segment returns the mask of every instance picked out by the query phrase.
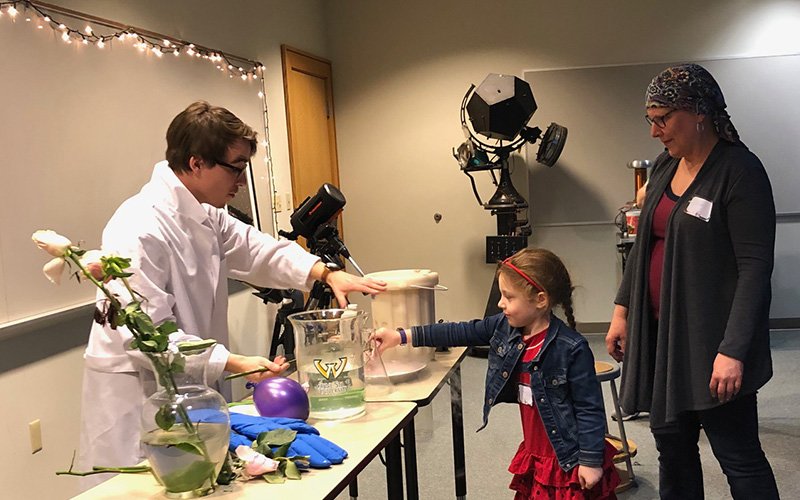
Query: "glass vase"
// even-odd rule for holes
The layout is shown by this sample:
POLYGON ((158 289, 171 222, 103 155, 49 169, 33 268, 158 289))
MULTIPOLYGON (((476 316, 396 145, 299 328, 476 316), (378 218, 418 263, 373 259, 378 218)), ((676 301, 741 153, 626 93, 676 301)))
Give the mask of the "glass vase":
POLYGON ((207 386, 205 371, 212 350, 206 345, 195 348, 180 348, 179 352, 145 353, 152 365, 157 385, 156 391, 146 399, 142 412, 142 448, 156 478, 165 488, 165 495, 169 498, 193 498, 207 495, 214 491, 217 476, 225 460, 228 449, 230 422, 227 404, 224 398, 216 391, 207 386))

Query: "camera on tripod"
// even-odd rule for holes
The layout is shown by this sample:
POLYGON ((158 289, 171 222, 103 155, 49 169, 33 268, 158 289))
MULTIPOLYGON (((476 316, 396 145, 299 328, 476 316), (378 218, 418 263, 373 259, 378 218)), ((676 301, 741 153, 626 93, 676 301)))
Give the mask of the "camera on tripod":
MULTIPOLYGON (((319 257, 324 264, 332 271, 345 269, 343 258, 347 259, 361 276, 365 275, 352 257, 344 242, 340 239, 336 219, 346 203, 346 199, 339 189, 332 184, 324 183, 315 194, 306 198, 294 212, 290 219, 292 230, 288 232, 279 229, 279 235, 292 240, 297 240, 299 236, 305 238, 309 252, 319 257)), ((336 307, 334 294, 328 284, 316 280, 305 303, 302 302, 302 294, 295 290, 284 290, 264 289, 254 294, 265 302, 280 303, 281 306, 277 314, 269 355, 271 359, 276 355, 278 345, 283 345, 287 357, 293 357, 294 345, 293 330, 286 317, 296 312, 336 307)))

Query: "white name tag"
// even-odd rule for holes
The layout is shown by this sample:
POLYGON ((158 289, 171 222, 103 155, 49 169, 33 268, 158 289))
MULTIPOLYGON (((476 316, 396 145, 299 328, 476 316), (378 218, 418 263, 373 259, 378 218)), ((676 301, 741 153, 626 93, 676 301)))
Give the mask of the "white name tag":
POLYGON ((709 222, 713 204, 711 201, 695 196, 689 202, 685 211, 686 213, 706 222, 709 222))
POLYGON ((518 384, 518 403, 525 404, 531 406, 533 405, 533 401, 531 387, 527 385, 522 384, 518 384))

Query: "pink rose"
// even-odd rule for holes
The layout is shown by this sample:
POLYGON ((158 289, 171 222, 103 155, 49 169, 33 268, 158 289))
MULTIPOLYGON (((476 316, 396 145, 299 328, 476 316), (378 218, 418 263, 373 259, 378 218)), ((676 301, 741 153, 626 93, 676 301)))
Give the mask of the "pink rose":
POLYGON ((81 265, 91 274, 93 278, 99 281, 103 281, 104 277, 101 260, 103 256, 102 252, 99 250, 89 250, 80 259, 81 265))

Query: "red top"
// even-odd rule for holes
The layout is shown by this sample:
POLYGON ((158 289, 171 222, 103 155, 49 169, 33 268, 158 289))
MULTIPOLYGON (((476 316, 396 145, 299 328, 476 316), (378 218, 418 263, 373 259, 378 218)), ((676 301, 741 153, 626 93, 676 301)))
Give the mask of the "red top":
POLYGON ((650 246, 651 250, 649 272, 648 287, 651 309, 656 319, 660 316, 660 294, 663 271, 665 240, 667 226, 669 217, 675 205, 678 198, 672 191, 668 185, 665 192, 662 196, 653 214, 650 246))
MULTIPOLYGON (((612 461, 616 450, 606 442, 606 450, 603 466, 603 477, 594 488, 588 492, 581 490, 577 466, 566 472, 561 468, 535 404, 526 404, 519 402, 523 431, 523 440, 509 467, 509 472, 513 473, 514 477, 509 487, 517 492, 514 499, 584 500, 588 498, 595 499, 616 499, 614 489, 620 480, 612 461)), ((547 332, 546 328, 525 341, 527 347, 520 362, 532 361, 541 350, 547 332)), ((530 372, 518 373, 517 382, 521 385, 530 387, 530 372)))

